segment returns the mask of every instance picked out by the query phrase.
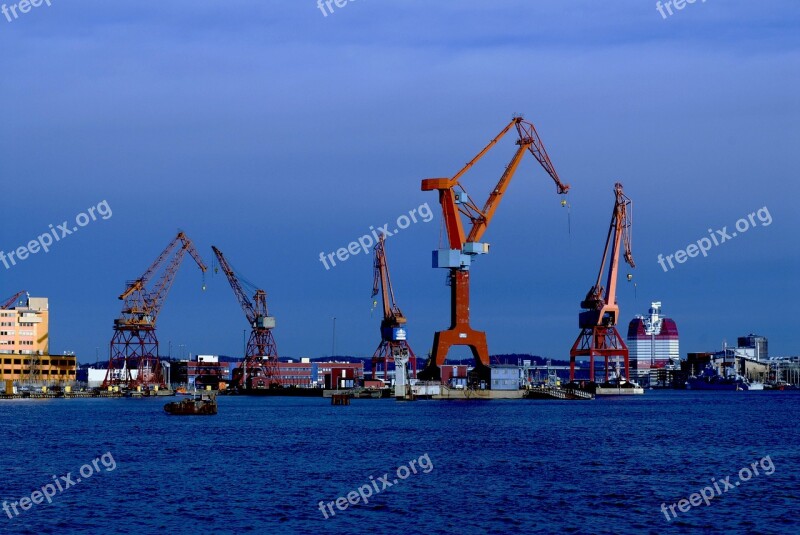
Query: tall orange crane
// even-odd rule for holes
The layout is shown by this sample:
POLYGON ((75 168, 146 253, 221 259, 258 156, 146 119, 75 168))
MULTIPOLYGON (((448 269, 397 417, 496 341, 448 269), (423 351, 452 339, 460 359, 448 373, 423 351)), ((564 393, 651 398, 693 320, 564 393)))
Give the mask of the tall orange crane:
POLYGON ((416 357, 407 340, 406 324, 407 320, 396 303, 385 252, 385 237, 381 233, 378 243, 374 249, 374 272, 372 298, 381 293, 383 309, 383 318, 381 322, 381 341, 372 358, 372 377, 376 380, 379 363, 383 365, 384 378, 388 378, 388 361, 407 353, 411 369, 411 376, 416 377, 416 357))
POLYGON ((581 331, 570 352, 570 382, 574 382, 575 361, 576 357, 590 357, 590 381, 595 382, 594 363, 595 356, 605 357, 605 381, 608 381, 609 356, 623 356, 625 378, 630 380, 629 369, 629 351, 616 326, 619 314, 619 307, 616 300, 620 247, 624 245, 624 259, 633 268, 635 264, 632 255, 631 243, 632 221, 632 202, 624 193, 622 183, 616 183, 614 188, 615 202, 610 225, 597 279, 580 305, 584 310, 579 314, 579 325, 581 331), (607 260, 610 260, 605 287, 601 284, 607 260))
POLYGON ((489 356, 485 333, 471 328, 469 319, 470 309, 469 301, 470 269, 473 256, 488 253, 489 244, 480 242, 500 202, 526 151, 530 152, 557 185, 557 194, 567 194, 570 185, 562 183, 533 124, 520 117, 514 117, 510 123, 452 178, 433 178, 422 180, 422 191, 438 191, 449 248, 433 251, 433 267, 449 269, 448 281, 451 288, 451 325, 449 329, 435 333, 431 356, 425 369, 420 372, 419 378, 426 380, 441 380, 441 367, 451 346, 468 346, 471 350, 479 376, 484 377, 488 375, 489 356), (517 150, 482 209, 470 199, 459 179, 509 132, 514 127, 518 133, 517 150), (462 222, 462 214, 469 220, 471 227, 467 235, 462 222))
POLYGON ((208 270, 192 242, 183 232, 179 232, 140 278, 127 282, 127 288, 118 298, 124 302, 120 317, 114 320, 114 334, 110 343, 110 355, 108 368, 103 384, 103 389, 114 384, 127 387, 163 385, 164 381, 159 358, 158 343, 155 330, 158 317, 184 256, 188 252, 203 273, 208 270), (151 281, 162 268, 164 270, 151 288, 151 281), (137 375, 134 380, 131 371, 134 367, 138 369, 137 375))
POLYGON ((266 300, 266 292, 237 274, 219 249, 212 245, 213 251, 240 305, 251 328, 251 332, 247 344, 244 357, 240 365, 233 371, 231 388, 240 390, 261 389, 281 386, 280 375, 278 367, 278 353, 272 330, 276 325, 274 316, 269 315, 266 300), (242 285, 247 285, 249 290, 254 292, 251 300, 242 285))
POLYGON ((8 299, 0 303, 0 309, 7 309, 16 303, 17 299, 24 294, 26 294, 26 290, 21 290, 8 299))

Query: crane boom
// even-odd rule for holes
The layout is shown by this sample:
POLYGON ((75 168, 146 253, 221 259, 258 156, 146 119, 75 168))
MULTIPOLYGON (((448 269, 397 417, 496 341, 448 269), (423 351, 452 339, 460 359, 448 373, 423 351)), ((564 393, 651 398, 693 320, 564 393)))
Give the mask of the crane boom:
POLYGON ((119 322, 126 324, 148 324, 154 326, 186 252, 195 260, 202 273, 206 272, 207 268, 192 242, 183 232, 179 232, 150 266, 140 278, 128 282, 126 290, 120 295, 118 299, 125 301, 123 308, 123 316, 119 322), (163 268, 163 272, 160 278, 156 281, 154 289, 149 292, 147 288, 154 274, 163 268))
POLYGON ((589 327, 593 325, 616 325, 619 311, 616 298, 620 247, 624 247, 623 257, 631 267, 635 267, 631 248, 632 202, 624 193, 622 183, 616 183, 614 188, 615 202, 605 245, 596 282, 590 289, 586 297, 581 303, 581 307, 587 310, 582 315, 580 322, 580 327, 589 327), (602 287, 602 280, 606 270, 606 263, 610 258, 610 264, 607 271, 606 285, 602 287))
POLYGON ((220 266, 222 269, 250 325, 254 325, 256 318, 255 306, 247 295, 229 263, 220 250, 212 245, 212 249, 215 254, 220 266))
POLYGON ((405 323, 405 318, 396 303, 385 253, 385 236, 381 233, 378 244, 374 247, 374 267, 373 288, 371 296, 374 297, 380 293, 382 294, 383 316, 384 320, 394 319, 396 321, 405 323))
POLYGON ((473 256, 488 253, 488 244, 480 243, 526 151, 530 152, 555 183, 558 194, 566 194, 569 190, 569 185, 562 182, 557 173, 533 124, 520 117, 514 117, 479 153, 451 178, 429 178, 422 181, 421 187, 423 191, 438 191, 449 248, 434 251, 433 267, 449 269, 449 283, 451 287, 451 325, 449 329, 435 333, 432 355, 427 367, 419 376, 424 379, 440 379, 440 367, 452 345, 465 345, 470 348, 475 359, 477 368, 486 368, 489 364, 488 348, 485 333, 472 329, 469 323, 469 270, 473 256), (482 208, 473 202, 459 179, 491 150, 514 127, 518 134, 518 148, 482 208), (465 232, 463 217, 470 223, 469 231, 465 232))
POLYGON ((25 290, 21 290, 8 299, 0 303, 0 309, 9 309, 17 300, 17 299, 27 292, 25 290))
POLYGON ((207 268, 193 244, 185 234, 181 233, 179 235, 181 243, 183 244, 166 268, 157 282, 153 291, 148 293, 146 301, 147 305, 147 311, 153 319, 153 325, 155 323, 169 291, 174 281, 176 274, 186 252, 192 257, 202 273, 206 272, 207 268))

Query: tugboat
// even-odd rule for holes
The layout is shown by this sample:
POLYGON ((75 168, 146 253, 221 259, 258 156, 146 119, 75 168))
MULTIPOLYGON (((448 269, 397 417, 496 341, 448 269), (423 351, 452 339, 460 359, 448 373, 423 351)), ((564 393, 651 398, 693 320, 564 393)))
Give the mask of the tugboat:
POLYGON ((217 403, 215 395, 211 393, 206 392, 196 394, 192 397, 178 401, 168 403, 164 406, 164 410, 171 415, 217 415, 217 403))

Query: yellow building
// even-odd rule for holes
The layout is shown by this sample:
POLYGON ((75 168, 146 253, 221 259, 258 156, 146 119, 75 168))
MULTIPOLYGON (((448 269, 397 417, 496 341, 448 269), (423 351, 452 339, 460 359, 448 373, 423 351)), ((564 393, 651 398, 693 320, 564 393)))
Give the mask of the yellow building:
POLYGON ((51 382, 74 381, 76 377, 77 361, 75 355, 49 355, 49 306, 47 298, 27 297, 27 305, 6 309, 0 309, 0 380, 19 380, 37 382, 51 382))

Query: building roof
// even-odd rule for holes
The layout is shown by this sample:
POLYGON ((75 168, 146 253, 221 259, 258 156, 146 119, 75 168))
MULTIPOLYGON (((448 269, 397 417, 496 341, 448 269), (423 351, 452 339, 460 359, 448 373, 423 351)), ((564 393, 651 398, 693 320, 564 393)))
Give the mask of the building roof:
MULTIPOLYGON (((628 340, 643 339, 650 339, 650 336, 646 334, 644 321, 643 318, 634 318, 629 324, 628 332, 627 336, 628 340)), ((674 320, 662 316, 662 326, 661 333, 655 336, 656 339, 678 339, 679 336, 677 326, 674 320)))

